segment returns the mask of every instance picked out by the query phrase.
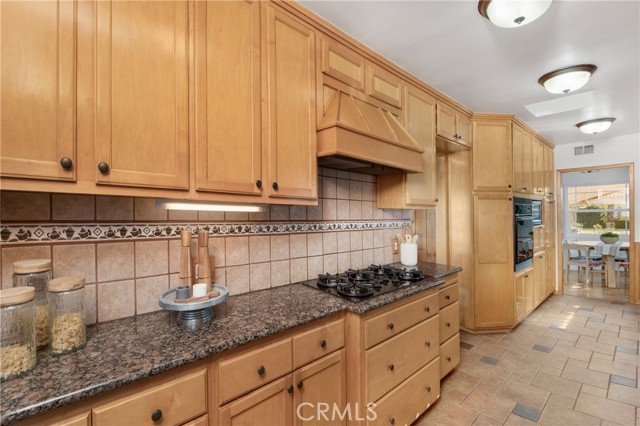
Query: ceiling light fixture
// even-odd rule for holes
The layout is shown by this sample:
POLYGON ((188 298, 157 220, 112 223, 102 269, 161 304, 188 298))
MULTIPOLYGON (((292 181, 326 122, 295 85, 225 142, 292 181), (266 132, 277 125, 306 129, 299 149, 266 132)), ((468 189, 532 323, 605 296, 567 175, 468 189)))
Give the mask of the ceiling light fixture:
POLYGON ((544 14, 551 4, 552 0, 480 0, 478 4, 478 10, 481 15, 489 20, 495 25, 502 28, 513 28, 523 26, 534 21, 544 14))
POLYGON ((590 120, 586 121, 576 124, 576 127, 582 132, 586 134, 595 134, 600 133, 607 130, 616 119, 611 117, 603 118, 590 120))
POLYGON ((586 84, 597 69, 597 66, 590 64, 583 64, 559 69, 545 74, 539 78, 538 83, 544 87, 549 92, 555 94, 566 94, 581 88, 586 84))
POLYGON ((166 199, 161 198, 156 200, 155 204, 157 208, 172 210, 223 211, 232 212, 260 212, 264 211, 264 207, 260 205, 248 204, 238 204, 228 203, 224 204, 201 201, 180 200, 166 199))

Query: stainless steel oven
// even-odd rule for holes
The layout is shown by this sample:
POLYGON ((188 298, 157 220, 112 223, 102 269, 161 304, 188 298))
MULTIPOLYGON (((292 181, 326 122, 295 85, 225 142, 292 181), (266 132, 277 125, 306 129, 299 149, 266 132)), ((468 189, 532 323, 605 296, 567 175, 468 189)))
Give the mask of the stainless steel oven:
POLYGON ((514 263, 516 271, 524 268, 532 264, 534 244, 533 237, 534 217, 532 213, 532 200, 518 197, 514 197, 514 263))
POLYGON ((531 214, 533 221, 533 226, 539 226, 543 224, 542 215, 542 202, 539 200, 531 200, 531 214))

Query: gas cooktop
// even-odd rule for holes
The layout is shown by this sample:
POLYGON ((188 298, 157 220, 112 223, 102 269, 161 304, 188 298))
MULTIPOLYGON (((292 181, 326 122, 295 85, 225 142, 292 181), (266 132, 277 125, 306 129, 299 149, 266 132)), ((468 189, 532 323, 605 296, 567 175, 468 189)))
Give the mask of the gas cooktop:
POLYGON ((422 271, 399 268, 389 265, 372 265, 362 269, 350 269, 342 273, 334 274, 319 274, 316 280, 307 281, 306 285, 316 288, 322 291, 350 301, 357 302, 412 285, 412 283, 428 278, 422 271))

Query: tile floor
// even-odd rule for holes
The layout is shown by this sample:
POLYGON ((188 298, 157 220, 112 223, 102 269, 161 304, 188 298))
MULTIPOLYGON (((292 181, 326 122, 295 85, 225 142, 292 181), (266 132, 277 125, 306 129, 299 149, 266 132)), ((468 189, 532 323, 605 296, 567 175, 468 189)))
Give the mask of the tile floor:
POLYGON ((542 425, 565 426, 600 425, 640 425, 640 391, 638 387, 640 360, 638 353, 640 306, 602 300, 563 295, 551 297, 509 333, 478 335, 461 332, 461 365, 443 380, 440 400, 414 424, 418 426, 449 425, 542 425))
POLYGON ((629 287, 628 280, 626 276, 627 272, 622 272, 616 288, 608 288, 603 284, 602 275, 599 271, 595 271, 592 276, 593 282, 588 286, 582 281, 578 281, 578 276, 577 271, 571 271, 569 275, 569 279, 564 288, 564 293, 568 295, 592 298, 603 299, 616 302, 625 302, 629 300, 628 293, 629 287))

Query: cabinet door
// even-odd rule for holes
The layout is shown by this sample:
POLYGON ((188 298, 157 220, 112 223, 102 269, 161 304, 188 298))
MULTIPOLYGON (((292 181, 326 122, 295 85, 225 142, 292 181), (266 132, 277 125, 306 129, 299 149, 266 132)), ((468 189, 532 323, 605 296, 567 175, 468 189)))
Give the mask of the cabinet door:
POLYGON ((75 117, 76 113, 75 90, 76 1, 33 2, 29 1, 2 1, 0 5, 0 49, 2 56, 0 63, 0 152, 0 172, 2 176, 75 181, 76 143, 75 117))
POLYGON ((515 313, 516 323, 520 322, 526 314, 525 288, 525 273, 521 275, 515 277, 515 313))
POLYGON ((455 111, 451 108, 439 102, 437 104, 437 116, 436 120, 437 128, 437 135, 446 139, 457 141, 456 126, 456 115, 455 111))
POLYGON ((380 67, 369 62, 366 63, 366 93, 371 96, 382 101, 399 108, 401 107, 402 88, 402 79, 396 75, 380 67))
POLYGON ((527 132, 519 126, 514 125, 512 129, 513 135, 513 157, 514 179, 514 191, 524 193, 533 193, 532 178, 532 141, 531 134, 527 132))
POLYGON ((260 30, 260 3, 244 1, 212 2, 197 1, 195 5, 195 21, 196 135, 196 190, 261 195, 261 190, 257 181, 262 179, 261 126, 260 30))
POLYGON ((510 191, 512 187, 512 164, 511 123, 506 120, 478 120, 473 123, 474 150, 473 148, 474 189, 478 191, 510 191))
POLYGON ((474 228, 475 256, 475 324, 477 328, 492 328, 511 327, 514 318, 513 271, 513 205, 512 198, 507 194, 478 193, 474 198, 475 224, 474 228))
POLYGON ((265 36, 267 88, 267 121, 270 180, 268 184, 269 195, 273 197, 303 198, 312 199, 317 197, 317 174, 315 110, 315 34, 312 29, 288 14, 263 2, 265 21, 265 36))
POLYGON ((456 114, 456 128, 457 138, 458 142, 470 147, 472 146, 472 124, 470 119, 466 116, 460 114, 456 114))
POLYGON ((553 196, 555 183, 554 182, 554 156, 553 151, 549 146, 544 146, 544 178, 545 196, 552 198, 553 196))
POLYGON ((346 403, 345 349, 342 349, 300 369, 293 373, 293 382, 296 389, 294 393, 294 425, 300 425, 321 423, 325 425, 346 425, 346 419, 334 418, 329 414, 330 421, 324 421, 317 417, 318 404, 328 404, 330 414, 336 406, 343 413, 346 403))
POLYGON ((534 137, 532 140, 532 148, 533 170, 532 174, 533 178, 533 182, 534 194, 539 195, 544 195, 544 167, 545 169, 544 160, 544 144, 538 139, 534 137))
POLYGON ((325 36, 322 36, 322 72, 359 90, 364 90, 365 62, 364 58, 355 52, 336 41, 325 36))
POLYGON ((188 32, 188 9, 186 1, 120 2, 100 1, 96 3, 97 17, 96 70, 97 100, 96 155, 96 182, 106 184, 188 189, 188 59, 187 54, 188 32))
POLYGON ((406 184, 406 204, 412 206, 434 206, 436 202, 435 190, 436 178, 435 119, 435 111, 436 107, 435 100, 424 92, 413 86, 406 84, 405 89, 405 102, 403 111, 404 123, 406 128, 416 141, 425 151, 422 155, 422 161, 423 173, 409 173, 405 174, 406 184))
POLYGON ((533 260, 534 274, 534 306, 536 306, 545 298, 547 285, 546 284, 547 275, 546 264, 546 253, 543 252, 536 255, 533 260))
POLYGON ((223 426, 264 426, 266 422, 273 425, 292 426, 292 393, 293 391, 291 375, 287 376, 266 385, 247 395, 221 407, 219 413, 219 424, 223 426))

